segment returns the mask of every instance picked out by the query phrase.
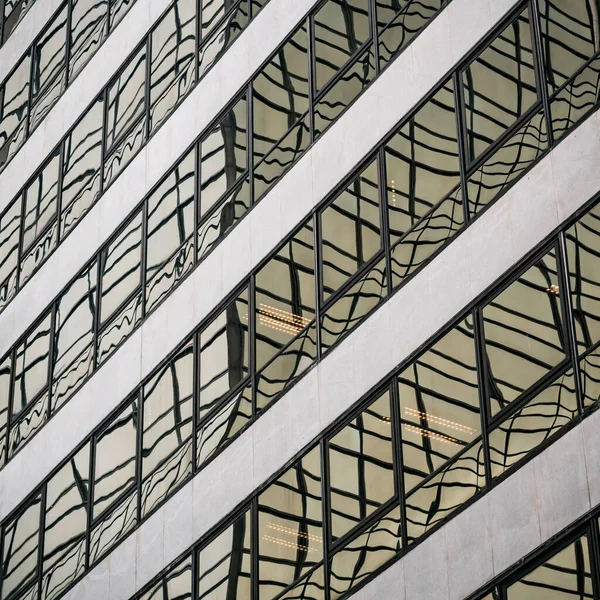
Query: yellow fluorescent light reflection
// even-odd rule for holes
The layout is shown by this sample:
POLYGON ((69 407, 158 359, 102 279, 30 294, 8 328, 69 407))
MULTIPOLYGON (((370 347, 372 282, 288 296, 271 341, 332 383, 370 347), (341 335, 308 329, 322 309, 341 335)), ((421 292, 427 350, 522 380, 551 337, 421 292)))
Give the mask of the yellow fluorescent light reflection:
POLYGON ((286 547, 290 548, 303 550, 309 552, 316 552, 316 549, 310 548, 311 547, 296 544, 277 538, 267 535, 263 535, 262 538, 263 540, 286 547))
POLYGON ((433 440, 451 444, 455 445, 460 442, 454 438, 433 432, 428 431, 411 425, 405 424, 404 427, 408 432, 414 433, 433 440))
POLYGON ((445 419, 429 413, 425 413, 408 407, 404 407, 404 412, 408 415, 419 418, 423 417, 429 422, 444 426, 471 435, 475 433, 474 429, 465 425, 445 419))
POLYGON ((301 537, 306 538, 310 540, 322 543, 322 538, 318 536, 300 532, 294 529, 280 525, 272 523, 268 523, 267 527, 274 530, 291 535, 294 537, 301 537))
MULTIPOLYGON (((283 310, 261 303, 258 308, 258 321, 260 325, 294 336, 299 334, 311 321, 310 319, 296 315, 288 311, 283 310)), ((248 315, 245 315, 245 320, 248 321, 248 315)))

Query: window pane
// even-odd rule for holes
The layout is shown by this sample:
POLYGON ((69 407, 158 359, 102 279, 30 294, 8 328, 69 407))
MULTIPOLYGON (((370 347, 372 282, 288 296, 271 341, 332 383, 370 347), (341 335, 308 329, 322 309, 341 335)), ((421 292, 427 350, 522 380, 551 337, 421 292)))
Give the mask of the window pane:
POLYGON ((0 89, 0 168, 12 157, 24 141, 26 132, 26 119, 28 106, 30 67, 30 53, 20 63, 12 74, 0 89))
POLYGON ((138 404, 135 400, 116 416, 103 432, 97 435, 95 441, 93 507, 93 517, 95 518, 114 503, 135 482, 136 452, 136 434, 138 426, 138 404))
POLYGON ((111 149, 115 141, 125 132, 132 127, 134 123, 144 112, 145 100, 146 47, 144 46, 129 62, 119 76, 108 89, 107 95, 108 99, 107 140, 107 152, 111 149))
POLYGON ((445 465, 421 485, 413 490, 406 499, 407 532, 409 541, 413 541, 436 526, 464 504, 485 486, 485 468, 482 443, 480 439, 474 444, 470 446, 451 462, 445 465))
POLYGON ((463 73, 468 141, 469 160, 473 161, 529 108, 537 101, 529 12, 525 10, 516 21, 507 27, 496 39, 463 73))
POLYGON ((347 425, 329 441, 330 485, 331 535, 334 540, 351 530, 383 504, 395 495, 392 436, 390 404, 390 394, 387 390, 364 411, 347 425))
POLYGON ((40 391, 46 387, 48 379, 48 366, 50 354, 51 324, 51 314, 49 313, 27 336, 24 342, 17 347, 14 366, 15 374, 12 413, 13 418, 27 407, 40 391))
POLYGON ((369 0, 328 0, 324 6, 314 16, 315 25, 316 69, 316 84, 317 90, 321 89, 351 57, 370 36, 369 21, 369 0))
POLYGON ((151 35, 150 114, 152 131, 158 127, 172 111, 191 88, 194 79, 195 23, 196 11, 195 3, 184 0, 178 0, 153 31, 151 35))
POLYGON ((223 600, 244 600, 251 597, 251 588, 250 575, 251 569, 250 542, 250 532, 251 526, 250 511, 247 511, 215 539, 198 553, 198 570, 199 574, 198 593, 198 599, 223 600))
POLYGON ((314 106, 314 140, 318 139, 325 131, 358 96, 363 92, 376 76, 376 62, 374 54, 374 46, 371 42, 360 55, 352 59, 352 63, 346 68, 343 73, 314 106))
POLYGON ((22 270, 20 282, 22 286, 28 278, 56 247, 58 240, 58 226, 56 220, 58 205, 59 156, 57 152, 38 174, 34 180, 25 190, 23 245, 23 252, 28 254, 22 260, 22 270), (33 244, 33 249, 29 250, 33 244))
POLYGON ((489 434, 490 457, 493 477, 498 477, 509 468, 524 458, 564 426, 568 425, 577 415, 578 411, 573 372, 569 371, 559 377, 545 389, 536 395, 523 406, 514 412, 489 434))
POLYGON ((256 274, 256 305, 255 303, 257 369, 264 365, 295 337, 313 320, 315 312, 315 275, 313 227, 310 219, 286 245, 256 274))
POLYGON ((33 4, 34 0, 7 0, 4 4, 4 23, 1 31, 2 35, 2 42, 4 44, 24 16, 31 5, 33 4))
POLYGON ((254 159, 255 165, 301 117, 308 109, 308 58, 307 49, 308 39, 306 26, 302 26, 287 43, 286 42, 253 81, 254 149, 254 159))
POLYGON ((44 543, 42 599, 51 600, 58 597, 85 569, 85 535, 87 528, 87 513, 89 493, 89 483, 90 445, 88 444, 51 478, 47 485, 44 543))
POLYGON ((380 229, 380 210, 378 190, 378 161, 375 160, 358 176, 353 180, 334 202, 327 207, 321 214, 322 239, 323 283, 324 300, 326 299, 344 283, 381 248, 380 229))
POLYGON ((102 253, 101 264, 102 291, 101 300, 101 315, 100 320, 101 326, 106 321, 135 289, 139 287, 141 279, 141 249, 142 215, 141 210, 117 237, 102 253))
POLYGON ((259 540, 259 593, 261 600, 272 598, 323 558, 323 541, 320 451, 318 445, 310 451, 259 496, 258 536, 259 540))
POLYGON ((231 7, 233 3, 232 0, 199 0, 201 15, 201 39, 204 40, 210 31, 212 31, 217 24, 231 7))
POLYGON ((507 600, 576 600, 594 597, 592 581, 588 536, 583 536, 574 542, 507 589, 507 600))
POLYGON ((216 124, 200 144, 201 159, 200 176, 200 218, 208 213, 219 199, 232 188, 239 178, 247 169, 247 102, 245 97, 238 101, 234 107, 224 115, 220 122, 216 124))
POLYGON ((454 99, 454 87, 450 79, 385 146, 387 203, 389 214, 391 242, 393 244, 416 225, 426 214, 452 191, 460 180, 459 162, 454 99))
POLYGON ((600 400, 600 351, 597 349, 580 360, 580 367, 582 386, 583 403, 585 408, 591 407, 600 400))
POLYGON ((552 250, 502 292, 483 309, 488 384, 492 413, 496 413, 511 402, 565 358, 562 316, 560 301, 555 250, 552 250))
POLYGON ((33 580, 37 573, 39 542, 41 498, 37 495, 22 512, 4 527, 2 578, 2 594, 4 598, 24 587, 33 580))
POLYGON ((237 387, 241 382, 247 378, 249 371, 249 342, 248 333, 249 321, 248 290, 246 288, 200 333, 200 350, 199 365, 200 371, 199 394, 199 417, 203 417, 220 402, 229 391, 237 387))
POLYGON ((600 212, 599 207, 594 207, 566 232, 568 265, 570 279, 572 304, 577 341, 580 352, 600 340, 600 212))
POLYGON ((169 174, 165 180, 148 199, 146 299, 148 312, 169 293, 172 288, 189 272, 193 264, 193 242, 187 244, 194 231, 194 178, 195 174, 194 159, 194 150, 192 149, 169 174))
POLYGON ((53 387, 52 412, 59 408, 90 374, 93 367, 93 338, 96 298, 97 270, 95 262, 75 280, 59 300, 56 312, 53 387))
POLYGON ((69 78, 72 79, 91 58, 106 37, 107 0, 72 0, 71 29, 71 44, 69 64, 69 78))
POLYGON ((193 370, 193 345, 190 343, 177 353, 144 387, 142 458, 142 517, 163 501, 172 491, 178 485, 192 473, 192 453, 191 438, 192 434, 193 370))
POLYGON ((32 85, 32 99, 37 105, 32 111, 30 131, 37 125, 62 93, 66 84, 65 69, 67 30, 67 5, 63 9, 47 28, 35 46, 31 85, 32 85))
POLYGON ((391 559, 401 550, 401 519, 399 507, 395 507, 383 517, 371 526, 363 533, 334 555, 331 566, 330 598, 336 599, 353 589, 369 576, 391 559))
POLYGON ((100 169, 102 154, 102 139, 103 103, 101 99, 89 109, 84 117, 64 141, 64 157, 62 191, 61 235, 66 235, 92 205, 100 194, 100 169))
POLYGON ((398 377, 399 390, 405 491, 408 492, 478 437, 481 431, 477 370, 472 317, 470 316, 462 321, 408 367, 398 377))
POLYGON ((199 77, 202 77, 221 57, 245 28, 249 21, 249 11, 248 0, 242 0, 220 25, 220 26, 210 33, 208 37, 202 38, 202 42, 199 55, 199 62, 198 69, 199 77))
POLYGON ((190 556, 174 567, 160 579, 160 581, 145 593, 140 596, 138 600, 192 600, 192 560, 190 556))
POLYGON ((0 218, 0 311, 9 302, 16 293, 17 274, 17 270, 19 255, 19 241, 21 221, 21 197, 19 196, 8 208, 0 218))
POLYGON ((599 27, 598 16, 600 5, 597 0, 541 0, 540 5, 542 45, 546 67, 546 75, 550 93, 565 82, 585 61, 593 56, 598 50, 597 46, 600 33, 599 27))

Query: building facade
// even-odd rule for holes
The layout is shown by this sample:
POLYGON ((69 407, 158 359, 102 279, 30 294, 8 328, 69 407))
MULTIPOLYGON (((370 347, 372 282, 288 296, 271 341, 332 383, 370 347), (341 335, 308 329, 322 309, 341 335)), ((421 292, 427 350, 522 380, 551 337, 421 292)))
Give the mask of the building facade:
POLYGON ((600 599, 600 206, 600 0, 0 0, 0 600, 289 600, 386 599, 495 600, 600 599))

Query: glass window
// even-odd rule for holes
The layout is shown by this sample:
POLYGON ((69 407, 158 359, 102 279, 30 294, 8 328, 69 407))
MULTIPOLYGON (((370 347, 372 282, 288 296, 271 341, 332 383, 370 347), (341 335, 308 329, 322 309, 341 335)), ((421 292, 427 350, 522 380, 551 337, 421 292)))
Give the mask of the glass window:
MULTIPOLYGON (((199 389, 199 408, 198 413, 201 418, 207 415, 232 390, 248 377, 249 371, 249 320, 248 289, 246 288, 219 314, 212 321, 200 334, 199 372, 200 376, 199 389)), ((243 397, 247 390, 240 390, 243 397)))
POLYGON ((378 189, 378 163, 376 159, 359 174, 334 201, 321 214, 323 277, 323 292, 325 300, 358 271, 358 269, 381 249, 380 226, 380 209, 378 189))
POLYGON ((69 81, 78 73, 94 54, 107 35, 107 18, 108 4, 107 0, 71 0, 72 4, 70 37, 71 43, 69 62, 69 81))
POLYGON ((250 511, 246 511, 211 542, 198 553, 198 571, 199 575, 198 594, 198 599, 223 600, 243 600, 251 597, 251 581, 250 577, 251 569, 251 528, 250 511))
MULTIPOLYGON (((239 35, 246 27, 249 21, 249 0, 243 0, 236 5, 232 12, 229 12, 227 16, 216 29, 210 32, 210 36, 201 38, 201 46, 199 54, 199 62, 198 69, 199 77, 203 76, 220 58, 232 44, 239 35)), ((217 23, 213 18, 212 21, 209 13, 206 17, 208 6, 208 0, 205 4, 202 10, 202 26, 205 30, 203 36, 217 23), (210 22, 206 21, 207 18, 210 22)), ((221 4, 223 0, 216 0, 213 4, 221 4)), ((228 9, 232 3, 225 0, 228 9)), ((220 9, 216 7, 218 13, 220 9)))
POLYGON ((479 437, 481 430, 477 369, 472 316, 468 316, 446 334, 398 376, 405 492, 408 492, 468 445, 479 437))
POLYGON ((259 511, 258 522, 259 556, 259 598, 269 600, 282 591, 323 558, 323 542, 320 450, 318 445, 308 452, 264 491, 258 498, 259 511))
POLYGON ((59 299, 56 314, 54 350, 54 364, 52 406, 52 413, 60 407, 91 373, 93 366, 93 335, 96 304, 97 267, 95 261, 87 270, 80 274, 59 299))
POLYGON ((22 511, 4 527, 3 543, 2 586, 3 599, 8 597, 20 590, 22 591, 37 575, 39 544, 41 498, 38 494, 22 511))
POLYGON ((500 476, 509 468, 523 459, 564 426, 568 425, 578 415, 578 410, 573 372, 572 370, 560 376, 547 387, 503 420, 489 435, 490 458, 493 478, 500 476))
POLYGON ((276 53, 253 81, 254 160, 255 164, 265 155, 308 110, 308 55, 307 51, 308 39, 306 26, 302 26, 276 53))
POLYGON ((101 98, 92 105, 80 122, 75 126, 63 143, 64 153, 63 165, 61 227, 61 237, 71 230, 93 204, 100 194, 100 171, 102 156, 103 103, 101 98))
POLYGON ((192 235, 194 230, 194 201, 195 153, 193 148, 176 166, 158 188, 148 197, 146 288, 146 312, 151 311, 192 268, 194 259, 192 235))
POLYGON ((402 544, 401 533, 402 529, 400 511, 399 507, 394 507, 383 517, 370 526, 366 531, 354 539, 341 550, 335 554, 331 562, 330 599, 335 600, 354 588, 395 556, 401 549, 402 544))
POLYGON ((192 600, 192 558, 189 556, 167 572, 160 580, 145 593, 140 596, 138 600, 192 600))
POLYGON ((331 535, 334 540, 342 536, 360 523, 380 506, 392 498, 395 494, 391 412, 389 391, 386 391, 330 440, 328 445, 330 476, 331 535))
POLYGON ((247 171, 247 99, 243 97, 227 112, 202 141, 200 145, 201 160, 200 175, 200 218, 208 213, 219 199, 235 185, 241 175, 247 171))
POLYGON ((469 446, 454 459, 445 465, 409 494, 405 501, 406 507, 406 516, 407 536, 409 541, 413 541, 446 519, 477 493, 486 485, 483 446, 481 440, 469 446))
POLYGON ((93 485, 93 515, 94 519, 120 499, 123 494, 135 483, 136 469, 136 445, 138 422, 138 405, 137 400, 129 404, 116 416, 112 420, 103 431, 95 436, 94 474, 93 485))
POLYGON ((568 264, 571 290, 572 307, 575 325, 577 342, 580 352, 600 340, 600 254, 597 250, 600 246, 600 212, 599 207, 594 207, 566 232, 568 264))
POLYGON ((6 0, 4 3, 4 22, 1 31, 3 45, 19 23, 34 0, 6 0))
POLYGON ((144 387, 142 450, 142 496, 141 500, 142 518, 163 500, 184 480, 192 473, 192 412, 194 381, 194 365, 193 344, 189 343, 174 356, 144 387))
POLYGON ((600 399, 600 353, 597 348, 596 350, 586 355, 580 362, 580 368, 582 383, 582 391, 584 407, 590 407, 597 403, 600 399))
POLYGON ((411 229, 453 190, 460 180, 459 162, 454 99, 454 87, 450 79, 394 136, 385 146, 387 204, 389 215, 391 240, 393 244, 411 229))
POLYGON ((199 0, 201 15, 201 38, 203 41, 206 37, 215 27, 229 10, 232 4, 231 0, 199 0))
POLYGON ((140 211, 132 220, 118 235, 110 245, 102 251, 101 262, 101 281, 102 285, 100 319, 100 324, 103 325, 139 286, 141 281, 141 245, 142 223, 142 212, 140 211))
POLYGON ((562 361, 565 357, 563 326, 556 254, 553 250, 539 260, 483 309, 487 381, 492 413, 496 414, 562 361))
POLYGON ((106 135, 107 153, 111 149, 117 140, 134 125, 138 118, 144 114, 145 106, 146 53, 145 44, 129 62, 118 77, 109 87, 107 91, 107 102, 108 100, 106 135))
POLYGON ((21 227, 21 197, 18 197, 0 217, 0 309, 2 309, 12 298, 16 293, 17 285, 17 268, 19 257, 19 239, 21 227))
POLYGON ((48 313, 39 325, 29 332, 26 338, 16 349, 14 366, 15 374, 12 411, 13 418, 26 408, 47 385, 50 354, 51 328, 51 313, 48 313))
POLYGON ((328 0, 314 16, 316 73, 316 86, 319 91, 357 51, 370 36, 369 19, 369 0, 328 0))
POLYGON ((66 83, 66 72, 65 68, 67 33, 67 3, 63 9, 46 29, 41 38, 36 44, 33 53, 34 59, 33 63, 31 84, 32 88, 32 99, 36 104, 31 111, 31 121, 29 129, 32 130, 41 120, 64 90, 66 83))
POLYGON ((51 600, 59 597, 65 590, 85 569, 85 559, 89 482, 90 445, 88 444, 76 454, 47 483, 43 556, 42 599, 51 600))
POLYGON ((109 24, 111 33, 117 25, 128 10, 134 0, 110 0, 110 19, 109 24))
POLYGON ((600 23, 598 19, 600 4, 597 0, 541 0, 540 5, 542 44, 546 68, 546 76, 550 94, 554 91, 572 76, 576 70, 597 52, 600 35, 600 23))
POLYGON ((256 301, 255 305, 257 369, 263 366, 304 329, 314 319, 315 309, 315 269, 313 229, 312 220, 309 220, 256 275, 256 301))
POLYGON ((529 108, 537 101, 536 87, 529 10, 525 10, 518 19, 509 25, 463 73, 469 160, 473 161, 529 108))
POLYGON ((515 583, 507 588, 506 595, 507 600, 566 600, 570 598, 576 600, 594 597, 591 570, 589 544, 587 536, 582 536, 515 583))
POLYGON ((196 3, 183 0, 178 0, 171 8, 151 34, 150 114, 152 130, 156 129, 169 115, 191 88, 194 81, 194 65, 196 14, 196 3))
POLYGON ((101 283, 100 324, 101 330, 98 335, 97 363, 101 364, 116 350, 119 345, 135 328, 142 319, 141 269, 142 227, 142 210, 101 254, 101 283))
POLYGON ((22 248, 25 255, 22 259, 20 285, 23 285, 38 267, 56 247, 58 240, 58 227, 57 223, 59 166, 60 160, 57 152, 24 191, 23 234, 22 248))
POLYGON ((26 131, 26 122, 29 92, 30 62, 31 55, 29 53, 19 64, 0 89, 0 169, 13 156, 25 139, 26 131))

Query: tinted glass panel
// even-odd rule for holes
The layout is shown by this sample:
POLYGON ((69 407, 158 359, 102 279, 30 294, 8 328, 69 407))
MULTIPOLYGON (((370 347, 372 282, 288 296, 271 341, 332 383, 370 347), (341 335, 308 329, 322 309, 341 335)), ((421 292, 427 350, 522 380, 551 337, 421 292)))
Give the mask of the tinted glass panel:
POLYGON ((474 160, 530 107, 537 101, 529 11, 525 10, 517 21, 507 27, 499 36, 463 73, 463 78, 466 108, 469 159, 474 160))
POLYGON ((565 358, 561 304, 555 252, 551 251, 523 274, 483 309, 488 384, 492 410, 494 414, 511 402, 565 358))

